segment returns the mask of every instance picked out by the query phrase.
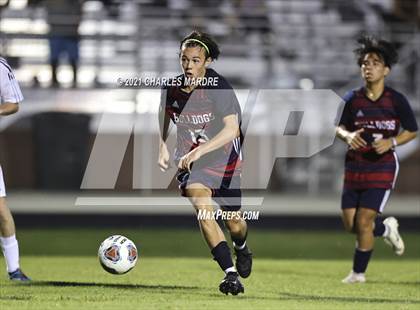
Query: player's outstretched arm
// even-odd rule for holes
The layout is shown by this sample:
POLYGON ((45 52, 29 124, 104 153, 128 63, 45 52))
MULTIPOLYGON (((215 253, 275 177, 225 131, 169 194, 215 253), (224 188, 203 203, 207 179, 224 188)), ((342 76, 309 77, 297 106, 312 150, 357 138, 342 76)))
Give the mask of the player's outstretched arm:
POLYGON ((0 105, 0 116, 4 116, 16 113, 19 109, 19 107, 18 103, 4 103, 0 105))
POLYGON ((224 126, 222 130, 218 134, 208 141, 200 145, 196 148, 181 158, 177 168, 189 170, 193 162, 201 158, 202 156, 219 148, 222 147, 233 140, 239 136, 239 127, 237 115, 232 114, 226 116, 223 118, 224 126))

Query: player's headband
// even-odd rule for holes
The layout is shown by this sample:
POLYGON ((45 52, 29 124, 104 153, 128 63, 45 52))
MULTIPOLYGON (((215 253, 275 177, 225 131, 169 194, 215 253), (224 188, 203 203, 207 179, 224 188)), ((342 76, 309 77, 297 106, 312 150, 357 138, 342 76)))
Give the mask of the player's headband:
POLYGON ((207 52, 208 55, 210 55, 209 49, 205 43, 197 39, 188 39, 182 44, 185 44, 191 42, 196 42, 203 46, 207 52))

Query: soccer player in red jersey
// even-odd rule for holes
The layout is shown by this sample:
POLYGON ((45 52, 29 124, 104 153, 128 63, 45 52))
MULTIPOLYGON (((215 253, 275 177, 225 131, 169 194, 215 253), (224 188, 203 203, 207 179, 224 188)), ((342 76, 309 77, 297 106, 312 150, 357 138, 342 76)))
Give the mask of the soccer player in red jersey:
POLYGON ((158 163, 162 170, 167 170, 170 157, 166 142, 170 121, 177 126, 177 142, 174 157, 179 170, 177 177, 182 195, 188 197, 198 215, 204 214, 203 218, 197 218, 204 238, 209 247, 214 258, 226 275, 218 288, 222 293, 235 295, 245 291, 238 276, 245 278, 251 274, 252 256, 246 244, 247 224, 240 215, 241 201, 240 176, 241 170, 241 145, 242 141, 241 122, 241 110, 234 91, 226 79, 208 66, 219 56, 219 47, 209 34, 194 31, 180 42, 180 60, 183 73, 175 78, 163 88, 159 118, 161 134, 158 163), (233 264, 230 250, 224 235, 215 218, 211 216, 213 211, 212 200, 218 203, 223 210, 232 214, 231 218, 222 218, 231 236, 236 256, 236 268, 233 264), (193 83, 201 80, 203 83, 193 83))
POLYGON ((388 217, 383 222, 378 215, 382 213, 396 180, 399 166, 395 148, 414 139, 418 128, 414 114, 405 96, 393 89, 385 85, 385 79, 398 58, 397 52, 391 43, 366 36, 358 40, 360 46, 355 51, 365 85, 346 94, 344 99, 345 105, 336 133, 338 137, 349 145, 345 160, 345 177, 341 203, 343 223, 347 231, 356 233, 357 241, 353 261, 353 268, 349 275, 343 279, 343 283, 366 282, 365 273, 374 247, 374 237, 383 236, 386 242, 391 245, 397 255, 402 255, 404 251, 404 243, 398 231, 398 221, 393 217, 388 217))

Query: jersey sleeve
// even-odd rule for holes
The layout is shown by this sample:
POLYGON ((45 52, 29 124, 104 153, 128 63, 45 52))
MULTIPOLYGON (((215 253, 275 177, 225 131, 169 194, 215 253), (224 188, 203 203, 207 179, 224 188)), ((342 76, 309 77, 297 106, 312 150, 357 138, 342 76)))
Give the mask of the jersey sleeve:
POLYGON ((10 68, 3 63, 0 63, 0 103, 19 103, 24 99, 21 91, 17 81, 15 78, 13 73, 10 68))
POLYGON ((396 103, 395 108, 399 117, 402 128, 411 132, 414 132, 418 130, 418 125, 414 114, 408 101, 405 96, 395 91, 394 95, 396 100, 396 103))
POLYGON ((343 101, 339 107, 336 119, 336 123, 339 126, 343 125, 347 130, 351 128, 353 124, 353 123, 350 106, 351 106, 351 102, 354 97, 354 91, 349 91, 351 92, 346 93, 344 97, 343 96, 343 101))

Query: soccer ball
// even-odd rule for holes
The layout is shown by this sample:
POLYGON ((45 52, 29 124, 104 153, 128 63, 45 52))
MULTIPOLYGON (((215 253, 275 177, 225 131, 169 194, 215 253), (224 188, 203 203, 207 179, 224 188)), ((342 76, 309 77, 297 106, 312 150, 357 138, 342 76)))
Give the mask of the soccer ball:
POLYGON ((115 274, 124 274, 128 272, 133 269, 136 264, 138 256, 137 248, 133 242, 129 239, 121 235, 113 235, 104 240, 101 244, 98 251, 98 255, 100 263, 104 270, 110 273, 115 274))

